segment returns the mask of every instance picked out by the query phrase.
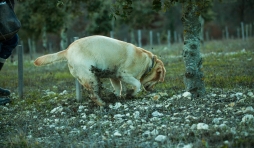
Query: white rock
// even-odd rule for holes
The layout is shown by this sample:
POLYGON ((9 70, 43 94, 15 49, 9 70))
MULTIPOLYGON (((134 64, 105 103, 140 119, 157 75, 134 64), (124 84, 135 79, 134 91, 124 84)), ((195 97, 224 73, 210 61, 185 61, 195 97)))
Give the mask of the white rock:
POLYGON ((212 97, 216 97, 218 95, 216 94, 211 94, 212 97))
POLYGON ((234 95, 238 98, 238 99, 242 97, 243 95, 244 94, 239 92, 234 95))
POLYGON ((163 113, 157 112, 159 111, 154 111, 152 114, 153 117, 158 117, 163 116, 163 113))
POLYGON ((87 117, 85 113, 81 113, 81 118, 86 119, 86 117, 87 117))
POLYGON ((220 120, 224 119, 222 118, 214 118, 212 122, 212 123, 217 124, 219 124, 220 120))
POLYGON ((135 118, 139 118, 140 112, 139 111, 135 111, 133 114, 134 119, 135 118))
POLYGON ((222 113, 219 109, 215 112, 218 113, 220 113, 218 114, 222 113))
POLYGON ((118 137, 122 136, 120 132, 119 131, 115 131, 114 136, 118 137))
POLYGON ((125 116, 126 115, 117 114, 115 115, 114 116, 115 120, 117 118, 121 118, 125 116))
POLYGON ((254 112, 254 110, 252 106, 248 106, 243 112, 245 113, 250 112, 254 112))
POLYGON ((181 95, 186 98, 187 98, 191 97, 191 93, 189 92, 185 92, 181 95))
POLYGON ((243 117, 241 122, 244 123, 248 123, 252 121, 254 121, 254 119, 253 115, 249 114, 247 114, 243 117))
POLYGON ((166 140, 166 136, 162 135, 158 135, 155 139, 155 141, 161 142, 162 143, 166 140))
POLYGON ((64 91, 59 94, 59 95, 63 95, 68 94, 66 90, 64 90, 64 91))
POLYGON ((113 109, 117 109, 121 107, 123 105, 119 102, 116 102, 114 106, 110 104, 109 107, 109 108, 113 109))
POLYGON ((207 124, 203 123, 198 123, 197 125, 197 129, 200 130, 208 130, 209 126, 207 124))
POLYGON ((133 123, 132 120, 128 120, 126 123, 130 125, 134 124, 133 123))
POLYGON ((150 131, 145 131, 142 135, 142 136, 147 137, 151 136, 150 135, 150 131))
POLYGON ((78 110, 83 110, 85 107, 86 106, 80 105, 78 110))
POLYGON ((197 128, 197 125, 195 124, 193 124, 190 129, 193 130, 197 128))
POLYGON ((193 146, 193 144, 191 142, 190 144, 184 145, 183 148, 192 148, 193 146))
POLYGON ((151 135, 158 135, 158 133, 159 133, 157 129, 153 129, 155 130, 151 131, 151 135))
POLYGON ((250 97, 254 96, 253 95, 253 92, 249 92, 246 94, 250 97))
POLYGON ((51 110, 50 113, 53 113, 51 114, 55 113, 62 112, 63 108, 64 107, 61 106, 57 107, 51 110))

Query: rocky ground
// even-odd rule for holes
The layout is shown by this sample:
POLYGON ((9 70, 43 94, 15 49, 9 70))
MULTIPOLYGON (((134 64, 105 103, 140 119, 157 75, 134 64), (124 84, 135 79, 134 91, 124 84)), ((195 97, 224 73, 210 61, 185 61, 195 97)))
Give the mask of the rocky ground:
POLYGON ((111 100, 105 108, 99 108, 89 101, 85 101, 81 103, 76 102, 72 99, 65 97, 69 91, 64 91, 58 94, 48 90, 44 93, 46 102, 55 106, 51 108, 43 110, 38 110, 36 106, 31 106, 32 110, 20 110, 20 107, 25 106, 24 101, 19 103, 14 106, 10 105, 0 107, 2 118, 13 119, 9 120, 1 119, 1 138, 0 142, 7 147, 15 147, 22 144, 26 147, 94 147, 162 147, 193 148, 200 147, 252 147, 254 144, 254 111, 253 107, 254 103, 254 97, 253 90, 243 89, 228 90, 216 89, 209 89, 205 97, 197 99, 190 98, 190 93, 186 92, 179 93, 179 95, 168 96, 168 94, 163 92, 159 92, 147 95, 143 98, 138 98, 130 100, 111 100))

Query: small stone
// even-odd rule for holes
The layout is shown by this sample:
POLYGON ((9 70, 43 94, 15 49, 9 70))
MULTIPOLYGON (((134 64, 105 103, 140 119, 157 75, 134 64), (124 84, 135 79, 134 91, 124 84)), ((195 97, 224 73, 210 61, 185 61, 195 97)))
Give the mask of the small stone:
POLYGON ((149 133, 151 133, 151 135, 158 135, 159 131, 158 133, 158 130, 155 129, 149 133))
POLYGON ((193 144, 191 142, 190 144, 184 145, 183 148, 193 148, 193 144))
POLYGON ((119 137, 121 137, 122 136, 120 132, 116 131, 114 134, 114 136, 119 137))
POLYGON ((246 94, 250 97, 254 96, 253 95, 253 92, 249 92, 246 94))
POLYGON ((156 117, 163 116, 163 114, 158 112, 159 111, 156 111, 152 113, 152 116, 156 117))
POLYGON ((162 135, 158 135, 155 139, 155 141, 161 142, 162 143, 166 140, 166 136, 162 135))
POLYGON ((145 131, 142 135, 142 136, 147 137, 151 136, 150 135, 150 131, 145 131))
POLYGON ((215 112, 218 113, 220 113, 218 114, 222 113, 219 109, 215 112))
POLYGON ((117 114, 115 115, 114 116, 115 120, 117 118, 121 118, 125 116, 126 115, 117 114))
POLYGON ((197 129, 200 130, 208 130, 209 126, 207 124, 203 123, 198 123, 197 125, 197 129))
POLYGON ((183 97, 188 98, 192 96, 193 95, 189 92, 184 92, 182 95, 183 97))
POLYGON ((252 106, 249 106, 242 112, 247 113, 254 112, 254 110, 252 106))
POLYGON ((252 121, 254 121, 254 119, 253 115, 249 114, 248 114, 243 117, 241 122, 244 123, 248 123, 252 121))
POLYGON ((214 118, 212 122, 212 123, 217 124, 219 124, 220 120, 224 119, 222 118, 214 118))
POLYGON ((135 111, 133 114, 134 118, 139 118, 140 112, 139 111, 135 111))

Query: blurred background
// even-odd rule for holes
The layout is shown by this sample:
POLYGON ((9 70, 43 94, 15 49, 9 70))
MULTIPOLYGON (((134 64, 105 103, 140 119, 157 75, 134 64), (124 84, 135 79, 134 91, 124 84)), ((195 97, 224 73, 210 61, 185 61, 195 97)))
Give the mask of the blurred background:
MULTIPOLYGON (((132 13, 127 17, 123 18, 118 16, 114 8, 116 9, 115 0, 64 0, 60 1, 52 0, 35 0, 23 1, 21 0, 15 4, 15 10, 22 24, 22 28, 19 32, 20 39, 26 53, 29 52, 48 53, 66 49, 71 42, 73 42, 75 36, 80 38, 92 35, 103 35, 111 37, 138 45, 143 46, 154 44, 168 44, 181 43, 183 40, 182 34, 183 28, 181 20, 182 11, 181 4, 176 4, 168 9, 157 11, 153 10, 153 0, 135 0, 132 4, 132 13), (137 38, 140 33, 140 39, 137 38), (139 39, 141 43, 137 43, 139 39)), ((203 26, 203 41, 229 39, 242 38, 242 32, 247 37, 253 35, 254 17, 254 0, 229 0, 222 2, 218 0, 211 1, 206 11, 202 16, 203 26)))

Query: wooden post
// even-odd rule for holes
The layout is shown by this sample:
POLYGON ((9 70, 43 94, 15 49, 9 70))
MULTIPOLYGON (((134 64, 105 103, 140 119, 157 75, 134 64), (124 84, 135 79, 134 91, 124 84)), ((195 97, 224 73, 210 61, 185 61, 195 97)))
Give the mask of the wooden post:
POLYGON ((226 25, 225 30, 226 41, 227 40, 229 39, 228 27, 226 25))
POLYGON ((110 37, 113 38, 114 38, 114 32, 112 31, 110 31, 110 37))
POLYGON ((250 24, 249 27, 250 27, 249 30, 250 33, 249 34, 250 37, 252 37, 252 24, 250 24))
POLYGON ((248 24, 246 25, 245 26, 246 38, 247 40, 249 35, 248 34, 249 25, 248 24))
POLYGON ((211 40, 209 38, 209 32, 207 31, 205 32, 206 40, 207 41, 211 40))
POLYGON ((237 37, 239 40, 240 36, 240 30, 238 26, 237 28, 237 37))
MULTIPOLYGON (((81 85, 77 79, 75 80, 76 88, 76 98, 79 103, 82 99, 82 96, 81 85)), ((74 37, 74 41, 78 40, 79 38, 78 37, 74 37)))
POLYGON ((168 31, 167 39, 168 43, 169 48, 171 45, 171 33, 169 29, 168 31))
POLYGON ((141 38, 142 40, 141 34, 141 30, 138 30, 138 46, 141 47, 142 47, 142 45, 141 38))
POLYGON ((23 85, 24 87, 23 81, 24 83, 23 78, 23 49, 22 45, 18 45, 18 92, 19 98, 21 98, 22 100, 23 96, 23 85))
POLYGON ((160 34, 161 33, 157 33, 157 35, 158 45, 161 45, 160 34))
POLYGON ((177 33, 178 32, 174 31, 174 43, 177 43, 177 33))
POLYGON ((182 41, 182 39, 181 34, 178 34, 178 42, 181 43, 182 41))
POLYGON ((149 31, 150 41, 150 45, 152 49, 153 46, 153 32, 151 31, 149 31))
POLYGON ((245 39, 244 30, 244 24, 245 23, 241 22, 241 26, 242 34, 242 39, 244 40, 245 39))

